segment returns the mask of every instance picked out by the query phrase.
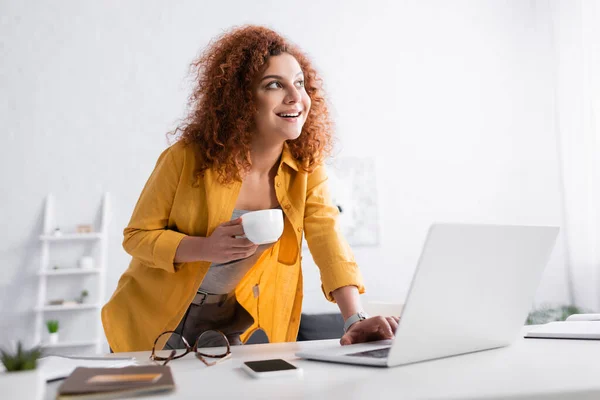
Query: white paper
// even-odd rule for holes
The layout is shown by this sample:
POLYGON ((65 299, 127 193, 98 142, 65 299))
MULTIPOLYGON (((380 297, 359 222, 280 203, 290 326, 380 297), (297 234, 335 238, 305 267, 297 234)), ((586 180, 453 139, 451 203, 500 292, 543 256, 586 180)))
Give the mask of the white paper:
POLYGON ((565 320, 568 321, 600 321, 600 314, 572 314, 565 320))
POLYGON ((558 322, 551 322, 534 328, 525 335, 525 337, 574 339, 591 339, 600 340, 600 321, 560 321, 558 322))
POLYGON ((38 359, 38 369, 41 370, 45 380, 50 380, 64 378, 68 377, 72 373, 75 368, 80 367, 105 368, 115 368, 128 366, 137 364, 134 358, 111 358, 93 357, 85 358, 53 356, 49 356, 38 359))

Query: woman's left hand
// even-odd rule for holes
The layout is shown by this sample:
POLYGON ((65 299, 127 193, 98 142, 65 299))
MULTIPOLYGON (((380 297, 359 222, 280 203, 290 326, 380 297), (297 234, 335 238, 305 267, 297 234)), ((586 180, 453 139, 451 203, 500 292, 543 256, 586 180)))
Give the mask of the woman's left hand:
POLYGON ((393 339, 395 331, 398 325, 399 319, 398 317, 390 317, 376 316, 354 323, 349 330, 344 334, 340 340, 340 345, 346 345, 388 339, 393 339))

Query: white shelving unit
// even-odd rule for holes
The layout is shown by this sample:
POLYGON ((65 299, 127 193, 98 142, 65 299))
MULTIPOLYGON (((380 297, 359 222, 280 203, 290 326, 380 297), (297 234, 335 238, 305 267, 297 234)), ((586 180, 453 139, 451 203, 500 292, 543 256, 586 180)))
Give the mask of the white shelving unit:
POLYGON ((72 268, 62 268, 59 270, 48 270, 39 272, 38 275, 54 276, 59 275, 79 275, 94 274, 101 273, 99 268, 88 269, 72 268))
POLYGON ((72 241, 79 240, 95 240, 104 238, 102 232, 94 232, 92 233, 79 233, 63 234, 58 236, 51 234, 44 234, 40 236, 40 240, 45 241, 57 241, 74 240, 72 241))
POLYGON ((88 347, 95 346, 97 342, 95 341, 70 341, 72 342, 62 343, 61 342, 54 344, 48 344, 44 345, 45 350, 46 349, 57 348, 80 347, 88 347))
POLYGON ((39 307, 36 307, 36 311, 46 312, 67 311, 81 310, 94 309, 100 308, 100 304, 75 304, 73 305, 47 305, 39 307))
MULTIPOLYGON (((93 352, 102 353, 103 333, 100 315, 100 311, 105 294, 107 241, 107 229, 110 212, 109 194, 105 193, 102 200, 100 224, 97 232, 85 233, 64 233, 57 235, 52 233, 55 226, 54 215, 54 198, 50 193, 46 199, 43 224, 43 232, 39 237, 41 245, 40 263, 38 275, 38 297, 35 309, 36 317, 35 336, 35 343, 41 343, 44 350, 81 347, 94 348, 93 352), (90 275, 95 281, 94 288, 89 290, 93 295, 94 302, 90 303, 55 305, 50 305, 47 296, 48 288, 54 281, 70 277, 81 279, 90 275), (95 311, 94 326, 83 327, 85 334, 83 340, 60 341, 54 344, 47 343, 45 339, 46 325, 46 320, 51 319, 65 320, 75 313, 86 312, 95 311), (94 268, 67 268, 51 269, 51 246, 62 243, 68 246, 81 246, 87 244, 94 248, 94 268), (51 313, 51 318, 47 315, 51 313)), ((63 333, 59 327, 59 337, 63 333)), ((77 260, 73 260, 74 265, 77 260)))

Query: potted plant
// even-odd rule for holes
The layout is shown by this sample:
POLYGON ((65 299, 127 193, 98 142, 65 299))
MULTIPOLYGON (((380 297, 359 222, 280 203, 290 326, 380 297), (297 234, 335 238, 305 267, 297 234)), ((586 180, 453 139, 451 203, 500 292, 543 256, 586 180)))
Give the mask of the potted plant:
POLYGON ((0 391, 2 398, 13 399, 27 399, 38 400, 43 398, 45 393, 45 381, 41 372, 37 367, 37 362, 42 353, 38 346, 28 350, 24 349, 22 343, 19 341, 14 352, 4 350, 0 349, 0 359, 5 369, 0 375, 0 391))
POLYGON ((85 300, 89 294, 87 290, 83 290, 81 293, 79 299, 78 297, 78 302, 82 304, 85 300))
POLYGON ((58 343, 58 337, 59 321, 57 320, 48 320, 46 323, 47 328, 49 333, 49 342, 50 344, 54 344, 58 343))
POLYGON ((528 316, 526 321, 526 325, 536 325, 556 321, 563 321, 572 314, 580 314, 589 312, 588 310, 572 305, 562 305, 556 306, 545 304, 531 311, 528 316))

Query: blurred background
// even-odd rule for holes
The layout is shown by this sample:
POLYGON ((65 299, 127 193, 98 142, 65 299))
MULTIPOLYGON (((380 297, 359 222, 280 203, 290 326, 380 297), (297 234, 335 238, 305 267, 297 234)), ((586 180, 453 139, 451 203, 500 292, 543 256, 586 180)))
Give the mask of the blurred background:
MULTIPOLYGON (((589 310, 600 311, 600 165, 598 158, 600 147, 600 2, 587 0, 423 1, 305 1, 296 4, 278 1, 78 1, 0 0, 0 209, 3 217, 0 233, 0 344, 16 340, 48 342, 45 321, 59 319, 62 347, 71 351, 107 350, 98 322, 98 311, 112 293, 130 258, 121 247, 123 230, 159 154, 169 145, 166 135, 184 117, 191 86, 187 67, 213 37, 238 24, 262 24, 278 31, 306 51, 322 75, 336 125, 336 152, 330 161, 333 195, 342 209, 342 222, 366 282, 368 301, 403 302, 428 228, 432 222, 465 222, 561 226, 561 232, 536 295, 535 307, 573 305, 589 310), (85 271, 84 256, 92 256, 92 270, 85 271), (63 239, 42 236, 59 229, 63 239), (90 226, 96 237, 84 236, 90 226)), ((318 271, 305 247, 303 257, 305 291, 303 311, 310 314, 335 312, 338 307, 327 302, 321 292, 318 271)))

